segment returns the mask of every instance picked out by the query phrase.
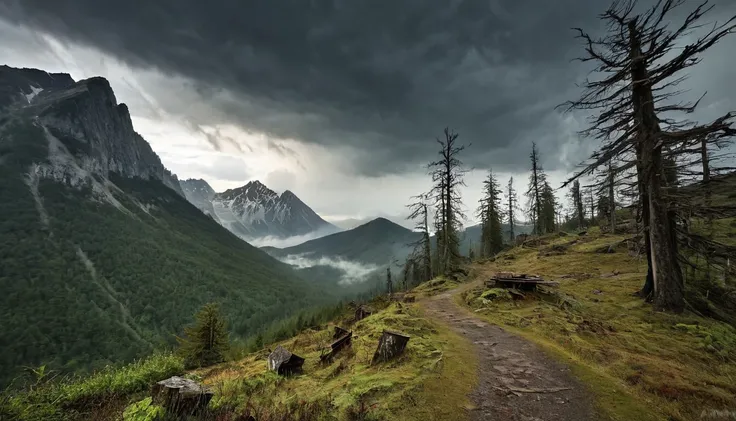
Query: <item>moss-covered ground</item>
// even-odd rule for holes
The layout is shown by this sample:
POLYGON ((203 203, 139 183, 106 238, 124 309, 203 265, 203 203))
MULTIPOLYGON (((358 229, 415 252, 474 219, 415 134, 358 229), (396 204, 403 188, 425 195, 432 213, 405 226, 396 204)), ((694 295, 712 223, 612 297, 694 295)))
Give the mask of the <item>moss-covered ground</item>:
POLYGON ((634 294, 642 285, 646 268, 645 258, 628 254, 625 244, 616 247, 614 253, 596 253, 602 246, 619 243, 627 236, 601 234, 597 228, 582 236, 547 237, 541 245, 515 248, 499 256, 495 261, 473 266, 477 281, 464 287, 465 291, 458 295, 458 301, 480 317, 519 334, 541 345, 553 355, 571 364, 577 376, 589 384, 596 397, 596 403, 604 418, 616 420, 696 420, 720 410, 736 414, 736 329, 732 326, 691 313, 677 315, 658 312, 634 294), (537 274, 560 283, 558 288, 516 296, 485 287, 482 282, 498 271, 537 274))
POLYGON ((332 341, 332 325, 319 330, 308 330, 291 339, 278 344, 306 359, 302 374, 283 377, 268 371, 265 357, 269 350, 251 355, 242 360, 191 373, 191 376, 211 386, 216 395, 211 405, 215 409, 224 408, 235 413, 253 415, 259 420, 282 419, 313 419, 336 420, 365 419, 436 420, 457 419, 457 415, 467 403, 466 397, 474 382, 475 368, 470 344, 443 327, 424 318, 420 306, 407 303, 385 302, 376 306, 381 309, 365 319, 350 323, 351 314, 336 323, 353 331, 352 346, 339 352, 331 363, 320 363, 321 350, 332 341), (404 353, 392 362, 372 364, 372 358, 380 336, 385 329, 407 333, 411 338, 404 353))
POLYGON ((420 303, 389 301, 384 298, 372 302, 375 313, 354 323, 352 313, 345 313, 332 323, 304 331, 291 338, 239 359, 203 369, 186 372, 180 359, 173 355, 157 356, 117 370, 107 370, 85 378, 40 384, 34 390, 16 394, 8 392, 0 396, 0 420, 80 420, 84 419, 138 421, 166 420, 151 403, 149 395, 151 383, 175 375, 183 375, 207 384, 215 393, 209 412, 197 419, 223 421, 241 419, 253 416, 260 421, 279 420, 462 420, 469 403, 467 396, 476 382, 477 365, 471 343, 443 326, 425 318, 420 303), (266 358, 269 351, 279 345, 306 359, 301 375, 283 376, 268 371, 266 358), (372 358, 382 332, 387 329, 408 334, 410 339, 403 354, 391 361, 373 364, 372 358), (353 331, 352 347, 341 350, 330 363, 320 363, 321 351, 331 343, 335 324, 353 331))

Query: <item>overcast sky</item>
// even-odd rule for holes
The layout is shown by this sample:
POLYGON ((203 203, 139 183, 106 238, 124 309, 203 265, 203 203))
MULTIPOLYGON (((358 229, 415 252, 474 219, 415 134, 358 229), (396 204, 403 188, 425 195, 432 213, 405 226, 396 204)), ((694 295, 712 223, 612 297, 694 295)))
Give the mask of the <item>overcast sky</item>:
MULTIPOLYGON (((327 220, 403 215, 408 198, 429 188, 425 165, 436 157, 438 137, 446 125, 458 131, 460 142, 471 144, 462 157, 470 168, 464 193, 466 206, 473 211, 480 196, 481 181, 491 167, 504 184, 513 174, 519 192, 526 190, 528 157, 533 140, 538 143, 547 172, 556 188, 570 171, 597 146, 595 142, 579 138, 575 133, 585 125, 585 115, 562 114, 553 107, 580 94, 575 84, 583 80, 588 69, 572 60, 583 52, 570 28, 579 26, 594 33, 601 28, 597 16, 609 3, 601 0, 401 0, 256 0, 245 2, 237 0, 0 0, 0 64, 70 73, 76 80, 98 75, 108 78, 119 101, 128 103, 135 127, 152 145, 166 166, 182 178, 205 178, 218 192, 257 179, 278 192, 289 188, 327 220)), ((736 35, 710 50, 685 84, 697 95, 708 90, 701 112, 708 116, 736 109, 736 35)), ((724 20, 736 13, 736 0, 716 0, 707 21, 724 20)), ((687 0, 683 12, 696 2, 687 0)))

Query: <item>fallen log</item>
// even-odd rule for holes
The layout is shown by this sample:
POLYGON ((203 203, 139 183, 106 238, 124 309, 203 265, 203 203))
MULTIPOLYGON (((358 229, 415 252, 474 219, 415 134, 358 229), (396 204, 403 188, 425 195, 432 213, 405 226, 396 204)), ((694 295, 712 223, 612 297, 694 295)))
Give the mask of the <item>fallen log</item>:
POLYGON ((512 288, 520 290, 534 290, 538 286, 558 286, 560 283, 553 281, 547 281, 536 275, 519 274, 515 274, 507 272, 499 272, 489 280, 491 281, 485 284, 486 286, 493 285, 504 288, 512 288))
POLYGON ((327 362, 331 361, 336 353, 342 349, 351 345, 352 331, 346 331, 342 328, 336 327, 335 335, 339 334, 338 333, 338 329, 343 332, 342 336, 340 337, 331 344, 327 353, 325 353, 320 356, 320 360, 323 362, 327 362))

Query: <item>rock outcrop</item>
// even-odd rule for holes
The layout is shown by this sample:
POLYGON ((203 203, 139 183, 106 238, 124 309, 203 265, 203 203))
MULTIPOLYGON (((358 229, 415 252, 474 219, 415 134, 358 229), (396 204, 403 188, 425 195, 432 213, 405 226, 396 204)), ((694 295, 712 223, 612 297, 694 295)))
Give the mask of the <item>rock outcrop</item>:
POLYGON ((183 196, 177 177, 166 169, 148 142, 135 132, 127 106, 118 103, 109 82, 101 76, 75 82, 66 74, 51 74, 35 69, 16 69, 4 66, 0 70, 0 109, 27 117, 32 116, 53 136, 61 142, 83 171, 106 178, 112 173, 128 178, 156 179, 183 196))

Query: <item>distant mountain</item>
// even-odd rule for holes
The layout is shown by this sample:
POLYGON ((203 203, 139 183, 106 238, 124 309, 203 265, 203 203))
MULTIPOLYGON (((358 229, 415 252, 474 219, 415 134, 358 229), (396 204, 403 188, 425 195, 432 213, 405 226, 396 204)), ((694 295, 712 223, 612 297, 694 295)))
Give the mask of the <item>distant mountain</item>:
POLYGON ((379 290, 385 287, 385 270, 391 265, 393 273, 398 274, 399 269, 391 264, 394 259, 402 262, 412 252, 408 244, 418 239, 419 235, 384 218, 378 218, 353 229, 329 235, 288 248, 262 247, 265 251, 283 262, 291 265, 297 269, 300 276, 315 284, 320 285, 324 291, 334 286, 335 279, 346 290, 354 293, 379 290))
POLYGON ((367 218, 351 218, 339 220, 331 220, 330 222, 338 227, 343 230, 349 230, 355 228, 359 226, 367 223, 377 218, 384 218, 401 226, 408 227, 412 226, 413 222, 408 220, 403 217, 396 215, 377 215, 367 218))
POLYGON ((418 238, 418 234, 384 218, 378 218, 353 229, 337 233, 306 242, 296 246, 280 249, 269 247, 262 248, 273 256, 280 258, 288 256, 300 255, 312 259, 319 259, 325 257, 357 262, 365 264, 387 265, 392 258, 402 260, 409 254, 410 250, 407 245, 418 238))
POLYGON ((189 179, 185 180, 180 180, 179 184, 187 200, 207 215, 212 217, 213 219, 218 220, 215 213, 212 201, 216 193, 214 189, 204 180, 200 179, 189 179))
POLYGON ((315 232, 326 234, 338 231, 337 227, 325 221, 293 193, 287 190, 280 195, 258 181, 251 181, 242 187, 215 194, 212 199, 214 211, 221 224, 237 235, 247 239, 272 236, 283 238, 295 236, 301 236, 315 232))
POLYGON ((99 368, 117 361, 134 359, 172 342, 173 334, 178 333, 201 305, 211 301, 219 302, 228 318, 230 331, 236 335, 251 334, 270 322, 329 299, 330 291, 319 291, 301 280, 292 268, 241 240, 188 203, 176 177, 168 171, 146 141, 134 131, 126 105, 118 104, 109 83, 101 77, 76 82, 68 75, 2 66, 0 70, 0 306, 3 320, 0 324, 0 386, 18 372, 18 367, 47 364, 48 368, 73 370, 99 368))

